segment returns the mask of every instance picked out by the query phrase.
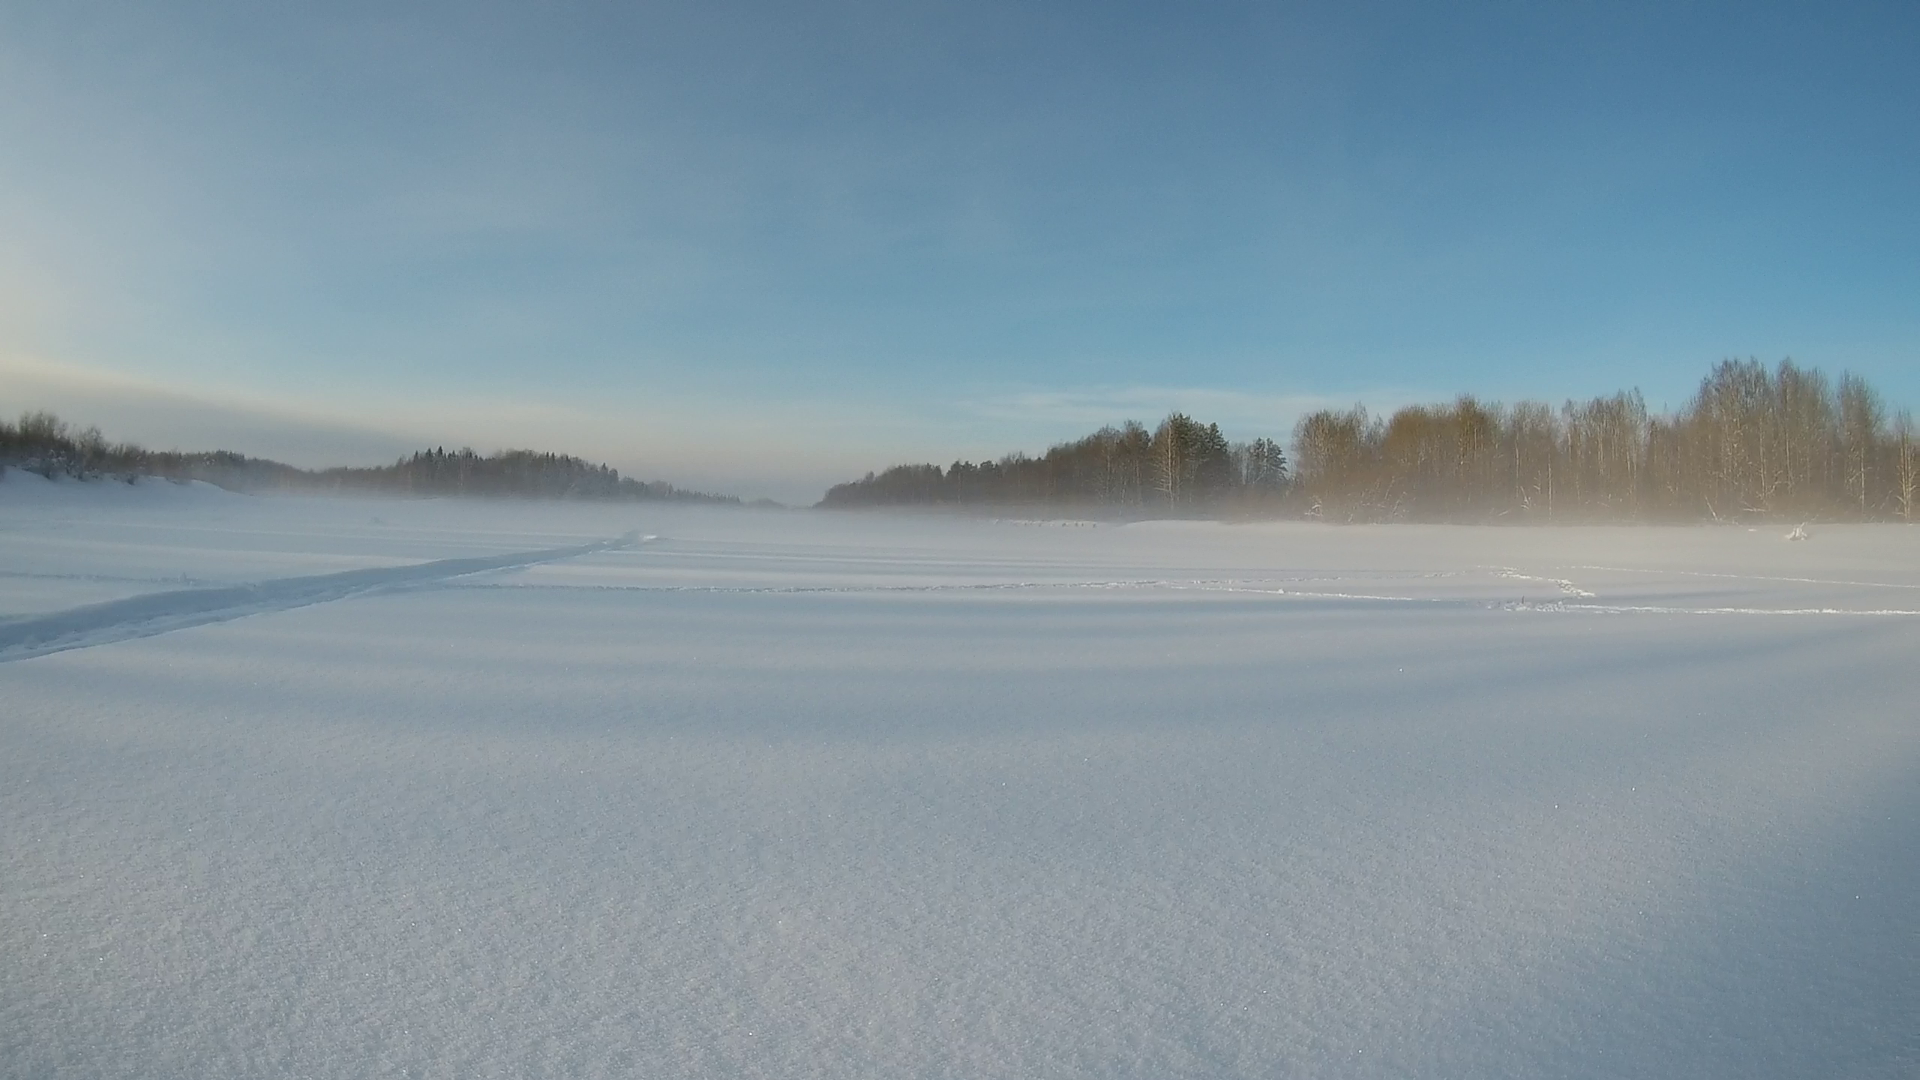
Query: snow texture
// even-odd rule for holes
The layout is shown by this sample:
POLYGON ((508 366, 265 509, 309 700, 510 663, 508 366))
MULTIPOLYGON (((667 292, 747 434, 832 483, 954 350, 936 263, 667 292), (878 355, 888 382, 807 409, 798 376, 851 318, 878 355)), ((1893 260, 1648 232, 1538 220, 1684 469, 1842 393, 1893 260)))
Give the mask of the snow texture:
POLYGON ((559 504, 251 498, 174 485, 62 484, 11 474, 0 486, 0 713, 0 1075, 11 1077, 721 1076, 766 1077, 1905 1077, 1920 1074, 1920 529, 1829 525, 1790 545, 1775 527, 1516 529, 1171 523, 1063 528, 957 518, 559 504), (36 656, 19 626, 81 625, 64 651, 36 656))

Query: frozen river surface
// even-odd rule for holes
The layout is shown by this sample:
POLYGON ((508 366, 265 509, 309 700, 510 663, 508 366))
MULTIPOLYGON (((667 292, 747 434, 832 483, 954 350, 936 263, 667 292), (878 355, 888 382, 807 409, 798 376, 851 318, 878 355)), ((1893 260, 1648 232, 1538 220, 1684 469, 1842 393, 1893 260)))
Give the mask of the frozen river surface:
POLYGON ((57 485, 15 475, 0 483, 0 1077, 1911 1077, 1920 1074, 1920 528, 1828 526, 1790 543, 1783 528, 1510 529, 1170 523, 1074 527, 1010 521, 576 505, 251 498, 171 485, 57 485))

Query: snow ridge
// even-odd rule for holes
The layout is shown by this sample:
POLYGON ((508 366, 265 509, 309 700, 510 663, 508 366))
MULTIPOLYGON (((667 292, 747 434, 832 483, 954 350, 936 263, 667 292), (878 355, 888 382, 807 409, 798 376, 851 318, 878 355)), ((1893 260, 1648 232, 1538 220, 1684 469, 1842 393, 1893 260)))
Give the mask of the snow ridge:
POLYGON ((1515 569, 1502 567, 1494 569, 1498 576, 1509 580, 1538 582, 1552 585, 1565 595, 1587 598, 1594 598, 1597 594, 1584 589, 1567 579, 1544 577, 1527 574, 1515 569))

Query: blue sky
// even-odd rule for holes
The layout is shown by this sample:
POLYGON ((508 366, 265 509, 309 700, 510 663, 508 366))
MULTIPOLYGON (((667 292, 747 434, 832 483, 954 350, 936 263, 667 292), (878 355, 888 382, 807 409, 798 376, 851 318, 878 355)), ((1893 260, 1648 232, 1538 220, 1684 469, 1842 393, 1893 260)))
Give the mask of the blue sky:
POLYGON ((565 449, 673 481, 801 500, 834 480, 899 460, 989 456, 1182 406, 1242 437, 1286 434, 1302 408, 1361 400, 1376 408, 1460 393, 1556 400, 1639 385, 1653 405, 1678 405, 1716 359, 1753 356, 1863 372, 1896 403, 1920 403, 1920 6, 1887 4, 584 4, 43 4, 0 1, 0 409, 46 405, 154 445, 227 447, 303 461, 378 460, 427 442, 565 449))

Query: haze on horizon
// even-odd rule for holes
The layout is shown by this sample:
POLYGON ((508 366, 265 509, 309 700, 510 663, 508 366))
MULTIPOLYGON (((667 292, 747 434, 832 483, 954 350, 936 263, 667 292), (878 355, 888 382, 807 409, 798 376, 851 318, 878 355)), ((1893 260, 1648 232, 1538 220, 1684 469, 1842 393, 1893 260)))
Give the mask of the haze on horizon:
POLYGON ((1373 408, 1458 394, 1555 400, 1639 386, 1652 406, 1678 405, 1716 359, 1751 356, 1861 373, 1899 404, 1920 401, 1920 118, 1920 11, 1909 4, 1478 5, 1466 13, 1413 4, 1159 7, 1078 4, 562 5, 341 4, 310 10, 213 4, 0 6, 0 411, 43 406, 155 447, 230 448, 302 464, 371 463, 431 443, 552 448, 692 487, 809 501, 830 483, 898 461, 988 457, 1183 407, 1244 436, 1285 436, 1303 410, 1363 400, 1373 408))

